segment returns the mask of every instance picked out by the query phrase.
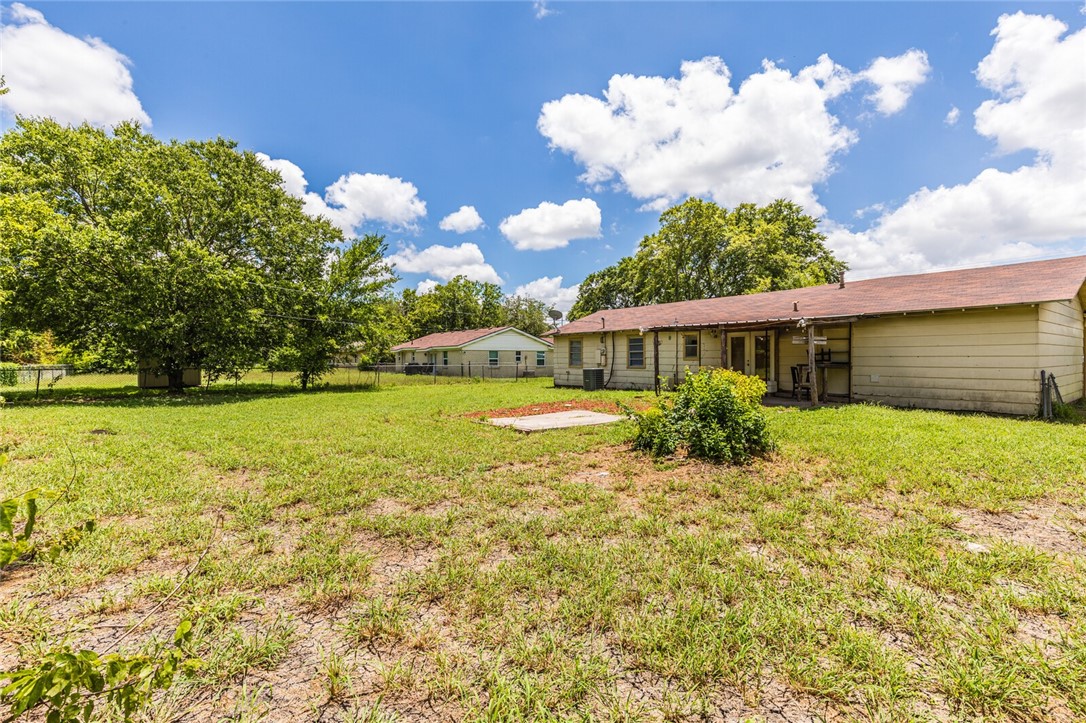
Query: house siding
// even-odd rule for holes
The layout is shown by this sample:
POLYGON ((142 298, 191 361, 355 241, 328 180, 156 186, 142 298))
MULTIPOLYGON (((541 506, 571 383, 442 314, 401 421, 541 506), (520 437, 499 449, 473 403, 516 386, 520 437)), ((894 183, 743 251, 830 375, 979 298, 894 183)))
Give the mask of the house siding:
MULTIPOLYGON (((827 369, 825 378, 828 394, 858 401, 882 403, 894 406, 1031 415, 1037 414, 1040 398, 1039 372, 1042 368, 1056 376, 1065 401, 1082 399, 1086 385, 1086 333, 1083 320, 1083 300, 1076 298, 1068 301, 953 312, 920 313, 864 319, 852 323, 814 327, 816 335, 827 337, 828 344, 817 349, 830 352, 834 360, 850 359, 851 369, 827 369)), ((649 389, 654 384, 653 333, 644 334, 645 368, 631 369, 627 366, 627 339, 638 332, 616 331, 583 335, 556 337, 555 386, 582 386, 582 368, 600 367, 600 348, 606 349, 605 380, 611 389, 649 389), (570 338, 583 341, 583 367, 570 369, 567 362, 570 338)), ((682 379, 687 369, 721 366, 721 334, 711 330, 700 331, 698 360, 683 359, 682 331, 660 331, 660 374, 670 385, 682 379)), ((790 367, 807 363, 807 345, 792 343, 792 336, 806 336, 806 330, 791 326, 777 331, 776 372, 781 392, 791 392, 790 367)))
POLYGON ((477 340, 466 343, 459 347, 436 347, 424 349, 402 350, 395 353, 396 366, 399 371, 413 361, 418 364, 435 364, 438 374, 457 376, 483 376, 497 378, 513 378, 522 376, 526 373, 551 375, 554 356, 553 347, 547 342, 513 330, 506 330, 477 340), (498 366, 491 366, 489 362, 491 351, 498 351, 498 366), (536 352, 545 353, 545 364, 541 366, 536 365, 536 352), (442 364, 444 351, 448 353, 448 365, 442 364), (522 362, 517 366, 516 355, 519 350, 522 362))
POLYGON ((857 321, 853 324, 852 361, 853 399, 897 406, 955 410, 968 410, 1027 415, 1037 413, 1039 402, 1038 310, 1035 305, 939 314, 918 314, 857 321))
POLYGON ((527 351, 550 351, 551 347, 544 341, 532 338, 526 335, 510 329, 464 344, 462 348, 466 351, 482 351, 497 350, 501 352, 510 352, 509 362, 513 363, 512 355, 516 350, 527 351))
POLYGON ((1038 338, 1039 368, 1054 375, 1064 400, 1070 402, 1083 398, 1084 376, 1084 326, 1083 305, 1079 297, 1069 301, 1044 303, 1039 306, 1038 319, 1038 338))
MULTIPOLYGON (((560 336, 556 339, 554 369, 555 386, 581 387, 583 383, 583 369, 603 367, 606 386, 611 389, 653 389, 655 381, 655 362, 654 335, 650 332, 644 334, 644 367, 628 367, 628 339, 640 336, 635 330, 595 334, 560 336), (569 339, 582 339, 582 366, 572 368, 568 366, 569 339)), ((720 334, 712 330, 699 331, 660 331, 659 336, 659 371, 666 384, 672 387, 682 381, 688 372, 695 373, 703 367, 719 367, 721 355, 720 334), (699 336, 698 358, 685 359, 683 339, 686 334, 699 336)))

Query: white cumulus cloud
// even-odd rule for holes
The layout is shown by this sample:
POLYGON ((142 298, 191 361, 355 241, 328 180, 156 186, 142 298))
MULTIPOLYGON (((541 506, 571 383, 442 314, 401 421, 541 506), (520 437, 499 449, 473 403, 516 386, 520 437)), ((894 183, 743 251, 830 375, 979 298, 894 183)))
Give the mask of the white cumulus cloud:
POLYGON ((900 56, 876 58, 865 70, 858 74, 857 78, 876 86, 876 90, 865 98, 874 103, 878 112, 884 115, 891 115, 899 112, 904 108, 915 89, 926 81, 931 69, 926 52, 915 49, 911 49, 900 56))
POLYGON ((474 206, 461 206, 458 210, 444 217, 439 223, 439 229, 446 231, 450 231, 461 234, 477 230, 484 226, 484 221, 474 206))
POLYGON ((151 120, 134 91, 129 59, 101 39, 92 37, 78 38, 50 25, 41 12, 15 2, 9 8, 0 8, 0 16, 5 22, 0 34, 0 45, 3 55, 3 73, 10 91, 0 102, 6 115, 48 116, 63 124, 89 123, 98 126, 110 126, 124 120, 135 120, 150 126, 151 120))
POLYGON ((574 239, 600 237, 602 217, 599 207, 592 199, 569 200, 561 205, 545 202, 534 208, 527 209, 503 219, 499 226, 501 232, 519 250, 547 250, 565 247, 574 239))
POLYGON ((1056 18, 1019 13, 1002 16, 992 34, 995 38, 992 50, 977 66, 976 79, 995 96, 983 102, 974 113, 976 131, 994 142, 999 152, 1034 151, 1032 161, 1013 170, 985 169, 966 184, 919 188, 900 206, 883 214, 869 230, 857 234, 844 227, 832 227, 828 235, 832 246, 862 274, 915 270, 1026 258, 1037 255, 1086 250, 1086 126, 1083 122, 1086 93, 1086 28, 1067 35, 1068 27, 1056 18))
POLYGON ((568 287, 562 287, 563 276, 559 275, 555 277, 543 277, 516 287, 513 293, 514 296, 525 296, 542 301, 566 314, 575 302, 579 292, 579 284, 568 287))
POLYGON ((956 125, 960 118, 960 110, 956 106, 952 106, 945 117, 944 122, 946 125, 951 126, 956 125))
POLYGON ((418 198, 418 190, 413 184, 402 179, 380 174, 352 173, 341 176, 337 181, 326 188, 323 196, 307 190, 308 184, 301 168, 289 160, 271 158, 266 154, 257 152, 257 156, 266 167, 279 172, 283 179, 281 186, 286 192, 303 200, 305 212, 313 216, 324 216, 348 235, 355 235, 363 222, 374 221, 399 228, 411 228, 416 220, 426 215, 426 203, 418 198))
POLYGON ((388 261, 402 272, 426 274, 445 281, 461 275, 475 281, 501 284, 502 280, 493 267, 486 262, 482 250, 475 243, 465 243, 455 246, 432 245, 421 250, 412 245, 407 245, 388 257, 388 261))
POLYGON ((440 282, 433 279, 426 279, 417 283, 416 290, 418 294, 424 294, 429 293, 434 290, 434 288, 438 286, 440 282))
POLYGON ((644 202, 642 210, 658 211, 688 196, 707 197, 729 208, 744 202, 766 203, 778 198, 789 198, 817 215, 823 212, 813 187, 834 172, 834 158, 854 143, 858 136, 829 111, 828 103, 861 83, 876 86, 872 98, 880 111, 887 114, 903 107, 913 89, 928 75, 927 55, 914 49, 899 57, 875 59, 868 68, 856 74, 826 56, 794 73, 765 60, 761 69, 733 87, 731 71, 720 57, 682 62, 679 77, 613 75, 601 97, 574 93, 544 104, 536 125, 553 148, 570 154, 585 168, 580 180, 596 188, 610 183, 644 202))

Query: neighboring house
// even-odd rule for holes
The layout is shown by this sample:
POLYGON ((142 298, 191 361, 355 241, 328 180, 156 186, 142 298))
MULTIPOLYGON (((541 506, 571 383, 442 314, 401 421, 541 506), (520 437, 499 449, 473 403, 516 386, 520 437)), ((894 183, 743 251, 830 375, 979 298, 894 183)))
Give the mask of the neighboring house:
POLYGON ((528 375, 551 376, 553 369, 553 344, 510 326, 435 333, 392 347, 397 371, 433 373, 457 376, 516 377, 528 375))
POLYGON ((1086 374, 1084 311, 1086 304, 1086 256, 984 268, 899 276, 773 292, 596 312, 561 327, 554 336, 556 359, 554 377, 556 386, 581 386, 583 368, 603 368, 605 387, 649 389, 661 377, 669 385, 677 384, 688 370, 722 366, 764 378, 771 393, 792 393, 793 367, 804 381, 803 364, 815 363, 814 379, 831 400, 880 402, 898 406, 1035 415, 1040 402, 1040 371, 1055 375, 1065 401, 1082 399, 1086 374))

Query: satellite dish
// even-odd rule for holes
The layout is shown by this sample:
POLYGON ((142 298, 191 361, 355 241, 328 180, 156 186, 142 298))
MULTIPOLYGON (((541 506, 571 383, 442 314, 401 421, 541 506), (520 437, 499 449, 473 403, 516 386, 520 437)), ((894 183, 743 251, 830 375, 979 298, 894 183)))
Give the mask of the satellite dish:
POLYGON ((563 317, 563 313, 556 309, 552 309, 548 311, 548 315, 554 322, 560 321, 563 317))

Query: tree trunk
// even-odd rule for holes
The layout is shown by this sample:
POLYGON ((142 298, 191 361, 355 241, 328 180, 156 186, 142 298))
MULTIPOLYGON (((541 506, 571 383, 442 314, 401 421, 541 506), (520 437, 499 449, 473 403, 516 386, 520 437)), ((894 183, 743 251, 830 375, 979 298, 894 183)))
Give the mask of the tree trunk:
POLYGON ((302 391, 307 391, 310 375, 309 371, 302 371, 300 374, 300 383, 302 391))
POLYGON ((182 394, 184 391, 184 370, 171 367, 167 369, 168 385, 168 390, 170 394, 182 394))

